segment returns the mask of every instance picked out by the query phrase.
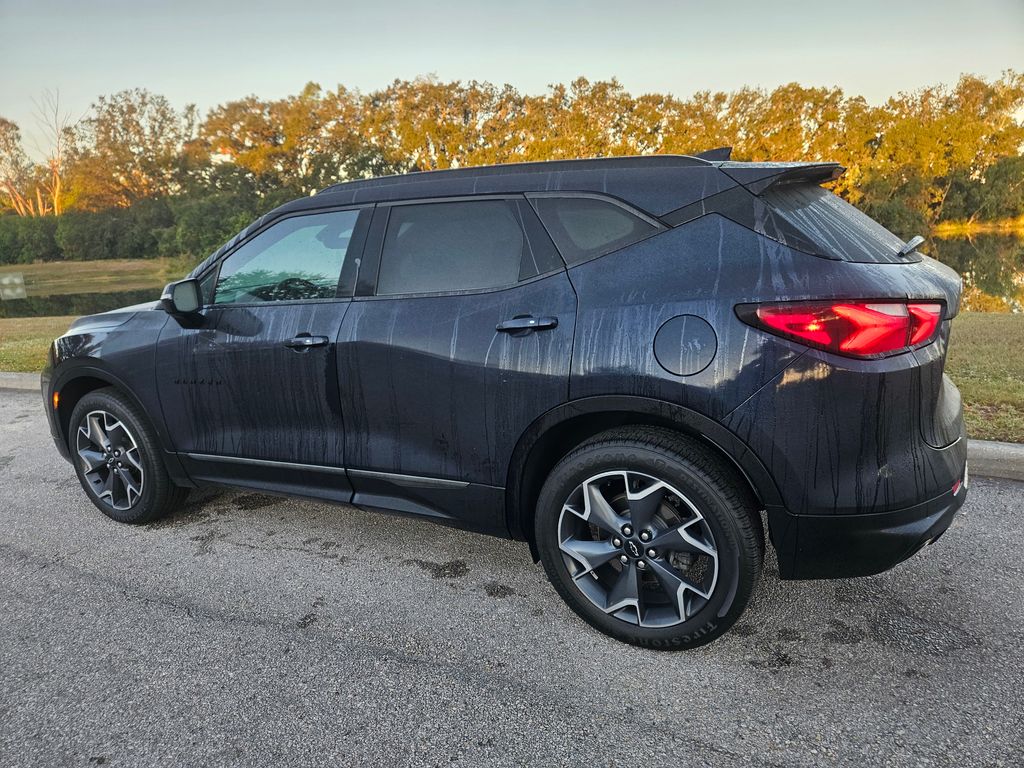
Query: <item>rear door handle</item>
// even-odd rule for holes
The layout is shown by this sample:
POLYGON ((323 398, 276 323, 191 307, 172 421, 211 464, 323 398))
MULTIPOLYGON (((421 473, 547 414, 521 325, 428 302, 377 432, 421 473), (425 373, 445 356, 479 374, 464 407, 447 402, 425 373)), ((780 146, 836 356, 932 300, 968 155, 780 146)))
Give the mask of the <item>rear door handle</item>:
POLYGON ((558 324, 558 318, 552 316, 534 317, 530 315, 524 315, 500 322, 496 327, 497 332, 520 333, 526 333, 537 330, 554 329, 558 324))
POLYGON ((298 351, 315 347, 323 346, 329 343, 328 337, 324 336, 315 336, 308 334, 300 334, 283 343, 285 346, 298 351))

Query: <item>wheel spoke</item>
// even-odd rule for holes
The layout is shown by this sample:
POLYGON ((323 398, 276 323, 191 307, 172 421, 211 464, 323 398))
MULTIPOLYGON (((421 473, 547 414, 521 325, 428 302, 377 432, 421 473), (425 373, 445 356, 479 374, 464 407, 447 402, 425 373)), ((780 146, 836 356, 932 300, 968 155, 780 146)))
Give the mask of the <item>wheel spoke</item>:
POLYGON ((670 529, 659 534, 648 545, 660 551, 664 550, 694 554, 703 554, 715 557, 717 553, 714 547, 706 544, 693 536, 687 529, 701 520, 697 518, 686 523, 676 528, 670 529))
POLYGON ((89 414, 87 419, 88 425, 88 430, 85 434, 89 441, 104 451, 109 448, 111 444, 109 439, 101 423, 99 413, 89 414))
POLYGON ((587 540, 571 537, 560 544, 561 550, 585 567, 584 570, 576 574, 574 578, 581 578, 612 559, 620 550, 607 540, 587 540))
POLYGON ((78 450, 78 454, 83 463, 83 472, 87 474, 92 472, 105 465, 106 461, 106 457, 104 453, 88 448, 83 448, 78 450))
POLYGON ((115 475, 120 482, 124 490, 127 503, 129 507, 133 505, 135 500, 141 495, 140 485, 134 479, 126 469, 123 469, 115 475))
POLYGON ((125 451, 122 455, 123 459, 141 474, 143 471, 138 448, 134 447, 125 451))
POLYGON ((665 496, 666 490, 663 485, 658 484, 635 496, 631 494, 627 494, 631 522, 638 531, 649 527, 665 496))
POLYGON ((650 560, 649 567, 665 593, 674 600, 680 620, 688 618, 685 602, 685 595, 688 590, 706 599, 708 595, 691 582, 683 577, 664 560, 650 560))
POLYGON ((112 506, 114 505, 113 494, 113 472, 108 472, 102 483, 98 489, 97 494, 101 499, 106 498, 110 500, 112 506))
POLYGON ((618 535, 622 527, 627 524, 627 520, 623 517, 616 513, 602 493, 597 483, 587 483, 585 487, 585 519, 601 528, 607 532, 618 535))
POLYGON ((124 426, 120 421, 107 419, 106 422, 106 434, 112 445, 119 447, 126 447, 132 444, 132 440, 124 426))
POLYGON ((640 572, 631 562, 625 565, 609 592, 605 609, 605 613, 613 613, 625 607, 632 606, 637 610, 638 622, 640 618, 640 572))

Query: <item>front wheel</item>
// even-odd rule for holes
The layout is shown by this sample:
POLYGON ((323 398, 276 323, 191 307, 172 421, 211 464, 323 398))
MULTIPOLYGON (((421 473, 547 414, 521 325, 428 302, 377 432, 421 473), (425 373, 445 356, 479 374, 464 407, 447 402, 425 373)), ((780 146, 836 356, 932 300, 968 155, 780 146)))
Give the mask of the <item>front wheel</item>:
POLYGON ((743 612, 761 572, 764 548, 763 531, 755 502, 740 476, 700 443, 670 431, 654 428, 623 428, 604 433, 579 446, 555 466, 541 491, 535 521, 536 542, 549 579, 571 608, 595 628, 625 642, 660 649, 685 649, 705 644, 725 632, 743 612))
POLYGON ((183 502, 189 490, 173 485, 160 458, 159 447, 151 427, 135 406, 114 388, 105 388, 88 393, 76 404, 70 420, 69 439, 72 459, 79 480, 90 500, 105 514, 118 522, 139 524, 152 521, 168 513, 183 502))

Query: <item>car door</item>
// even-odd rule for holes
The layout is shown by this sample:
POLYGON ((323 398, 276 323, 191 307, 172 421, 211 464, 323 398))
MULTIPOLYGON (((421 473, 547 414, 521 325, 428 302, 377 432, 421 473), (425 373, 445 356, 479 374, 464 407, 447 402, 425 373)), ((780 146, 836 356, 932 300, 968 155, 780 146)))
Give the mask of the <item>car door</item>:
POLYGON ((503 491, 509 459, 519 436, 538 416, 566 400, 577 302, 562 262, 525 198, 519 196, 377 205, 359 280, 357 294, 343 324, 338 359, 343 414, 347 425, 346 460, 357 503, 461 520, 462 525, 492 532, 504 531, 503 491))
POLYGON ((278 220, 239 244, 203 279, 207 303, 198 322, 170 320, 162 331, 157 354, 158 391, 173 445, 182 453, 192 478, 244 484, 349 501, 352 493, 344 470, 344 427, 337 387, 336 342, 351 297, 355 264, 363 244, 371 209, 357 208, 292 215, 278 220))

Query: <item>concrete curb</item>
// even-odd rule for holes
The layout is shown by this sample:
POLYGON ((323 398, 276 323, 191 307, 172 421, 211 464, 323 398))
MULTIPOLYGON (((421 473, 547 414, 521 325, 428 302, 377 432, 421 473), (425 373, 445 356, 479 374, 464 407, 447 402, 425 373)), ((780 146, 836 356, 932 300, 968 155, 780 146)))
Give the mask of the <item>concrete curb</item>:
POLYGON ((40 373, 22 373, 0 372, 0 389, 7 389, 25 391, 40 391, 40 373))
MULTIPOLYGON (((976 476, 1009 479, 1024 482, 1024 444, 974 440, 969 440, 968 445, 969 474, 976 476)), ((20 373, 0 372, 0 390, 33 391, 40 392, 40 378, 38 373, 20 373)))
POLYGON ((1024 481, 1024 444, 991 441, 969 440, 968 445, 968 454, 969 472, 971 476, 981 476, 1024 481))

